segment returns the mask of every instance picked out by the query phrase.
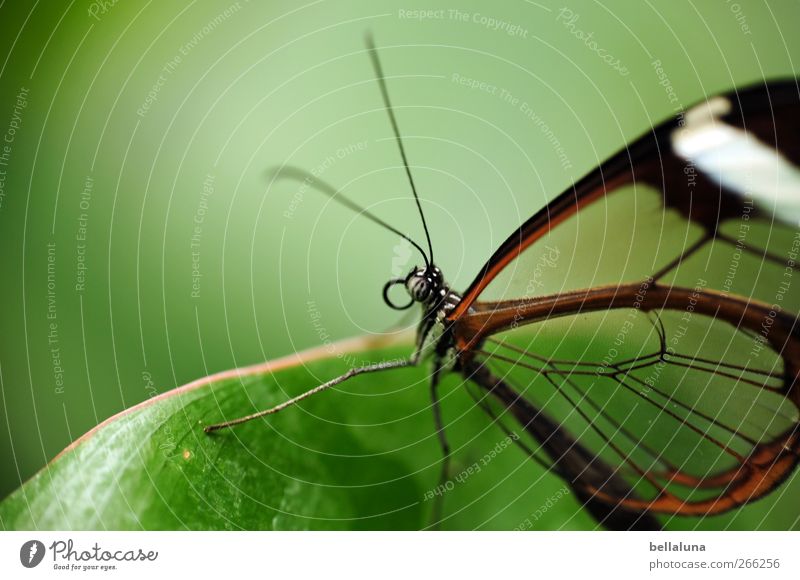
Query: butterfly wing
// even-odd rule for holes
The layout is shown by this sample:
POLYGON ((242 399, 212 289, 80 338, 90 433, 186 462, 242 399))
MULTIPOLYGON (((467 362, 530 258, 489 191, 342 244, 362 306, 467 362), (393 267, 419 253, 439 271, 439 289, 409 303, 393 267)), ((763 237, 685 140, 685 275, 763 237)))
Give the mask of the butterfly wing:
MULTIPOLYGON (((782 220, 784 230, 796 231, 800 221, 800 92, 795 81, 786 81, 715 97, 656 127, 592 171, 525 222, 494 253, 464 294, 462 301, 449 317, 451 321, 461 317, 479 301, 519 298, 577 288, 619 283, 622 279, 637 280, 656 272, 703 237, 730 241, 738 236, 740 222, 753 218, 757 228, 782 220), (648 246, 633 248, 626 244, 634 239, 648 246), (554 266, 553 256, 564 258, 554 266), (651 260, 636 259, 648 255, 651 260)), ((765 257, 773 259, 763 248, 747 248, 750 253, 760 250, 765 257)))
MULTIPOLYGON (((790 475, 798 463, 800 387, 800 280, 796 280, 800 233, 800 105, 795 82, 766 85, 712 99, 661 125, 588 175, 523 225, 494 253, 450 317, 463 371, 494 397, 497 416, 513 417, 531 437, 527 445, 572 485, 599 519, 613 517, 614 511, 644 517, 651 513, 704 516, 721 513, 768 494, 790 475)), ((631 527, 631 520, 618 520, 609 527, 631 527)))

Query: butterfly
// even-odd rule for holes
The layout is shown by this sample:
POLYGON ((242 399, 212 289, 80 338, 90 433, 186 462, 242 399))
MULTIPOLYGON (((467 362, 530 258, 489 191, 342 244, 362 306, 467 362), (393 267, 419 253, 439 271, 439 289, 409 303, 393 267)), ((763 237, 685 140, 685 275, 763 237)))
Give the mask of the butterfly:
MULTIPOLYGON (((659 530, 664 516, 711 516, 730 511, 769 494, 790 477, 798 463, 800 447, 800 277, 800 94, 796 80, 771 82, 709 98, 647 132, 572 185, 524 223, 499 246, 464 292, 453 291, 435 261, 431 238, 374 42, 368 37, 368 50, 426 237, 425 247, 318 179, 314 183, 321 191, 411 243, 424 263, 385 284, 382 298, 396 311, 422 306, 414 353, 409 358, 356 368, 273 408, 204 428, 209 433, 274 413, 356 376, 428 364, 435 426, 443 454, 441 481, 448 476, 450 453, 437 390, 445 373, 459 373, 476 403, 533 460, 563 479, 588 511, 605 528, 620 530, 659 530)), ((309 174, 289 167, 283 174, 300 180, 309 174)))

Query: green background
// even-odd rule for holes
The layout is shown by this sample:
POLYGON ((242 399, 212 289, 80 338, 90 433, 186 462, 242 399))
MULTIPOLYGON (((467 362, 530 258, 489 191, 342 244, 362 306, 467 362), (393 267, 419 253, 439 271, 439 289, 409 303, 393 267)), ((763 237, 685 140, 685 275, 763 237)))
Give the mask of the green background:
POLYGON ((0 325, 0 497, 7 495, 75 438, 105 418, 154 394, 216 371, 258 362, 336 339, 411 324, 384 306, 379 292, 384 281, 416 259, 390 234, 290 182, 271 182, 270 170, 284 163, 320 172, 324 178, 420 241, 423 237, 364 46, 364 31, 373 30, 431 228, 437 262, 455 289, 463 289, 499 242, 526 217, 623 144, 683 106, 723 89, 796 73, 800 42, 793 28, 800 19, 797 2, 572 2, 566 6, 578 19, 568 26, 560 2, 459 2, 459 16, 448 5, 417 2, 119 2, 100 5, 80 0, 42 3, 7 1, 0 6, 0 137, 16 122, 0 208, 0 325), (605 63, 575 31, 587 34, 625 67, 626 74, 605 63), (671 94, 659 82, 655 61, 667 72, 671 94), (15 116, 18 92, 28 90, 23 114, 15 116), (418 9, 444 11, 423 19, 409 17, 418 9), (81 251, 86 283, 78 289, 81 251), (87 204, 83 193, 88 177, 93 182, 87 204), (475 80, 484 87, 470 88, 457 80, 475 80), (483 16, 505 24, 495 31, 483 16), (156 98, 144 111, 149 92, 156 98), (48 255, 54 258, 48 282, 48 255))

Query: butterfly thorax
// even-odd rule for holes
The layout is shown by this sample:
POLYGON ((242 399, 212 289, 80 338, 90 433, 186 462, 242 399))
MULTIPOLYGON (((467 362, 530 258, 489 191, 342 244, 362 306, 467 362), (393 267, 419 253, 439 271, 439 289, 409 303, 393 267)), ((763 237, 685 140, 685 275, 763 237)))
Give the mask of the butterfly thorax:
POLYGON ((454 344, 449 329, 448 315, 454 310, 461 300, 461 296, 450 289, 438 267, 432 265, 426 268, 414 268, 405 279, 405 286, 413 301, 422 305, 423 316, 417 330, 417 356, 421 359, 432 359, 436 366, 452 367, 455 362, 454 344))

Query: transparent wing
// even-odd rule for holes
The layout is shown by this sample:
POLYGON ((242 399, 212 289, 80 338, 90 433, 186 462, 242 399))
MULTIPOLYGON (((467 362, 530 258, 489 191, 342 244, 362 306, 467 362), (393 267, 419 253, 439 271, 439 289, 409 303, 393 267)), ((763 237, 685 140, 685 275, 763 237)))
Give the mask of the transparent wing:
MULTIPOLYGON (((761 282, 757 261, 767 259, 785 263, 791 254, 794 235, 800 225, 800 99, 795 82, 767 85, 711 99, 651 131, 593 171, 528 220, 501 245, 464 294, 462 302, 449 318, 456 321, 480 302, 503 301, 645 279, 649 274, 660 280, 663 272, 677 273, 671 266, 676 258, 711 253, 717 243, 735 244, 747 258, 740 274, 731 274, 724 290, 749 295, 747 284, 761 282), (781 243, 773 244, 772 235, 783 235, 781 243), (756 269, 747 272, 747 262, 756 269), (785 231, 776 234, 774 225, 785 231)), ((731 266, 717 262, 714 266, 735 269, 739 261, 731 266)))
MULTIPOLYGON (((800 386, 800 284, 796 262, 800 249, 800 170, 800 102, 794 82, 766 86, 712 100, 659 127, 589 175, 522 226, 491 258, 450 318, 464 373, 484 391, 481 400, 500 421, 521 423, 530 440, 523 443, 530 453, 572 484, 596 514, 607 518, 620 511, 642 518, 651 513, 706 515, 721 513, 768 494, 789 477, 798 463, 800 386)), ((629 517, 620 527, 635 525, 629 517)))
MULTIPOLYGON (((786 376, 791 365, 770 346, 721 319, 687 310, 622 308, 537 322, 493 335, 475 350, 472 364, 484 367, 513 390, 518 398, 512 399, 505 392, 493 414, 517 418, 531 438, 524 445, 587 496, 632 510, 688 515, 718 514, 763 496, 787 478, 798 462, 798 403, 786 394, 797 386, 786 376), (523 402, 528 407, 521 421, 514 408, 523 402), (617 476, 627 481, 627 487, 618 486, 617 476), (542 429, 541 423, 556 425, 542 429), (593 469, 602 466, 600 476, 593 469)), ((494 384, 480 384, 492 395, 494 384)))

